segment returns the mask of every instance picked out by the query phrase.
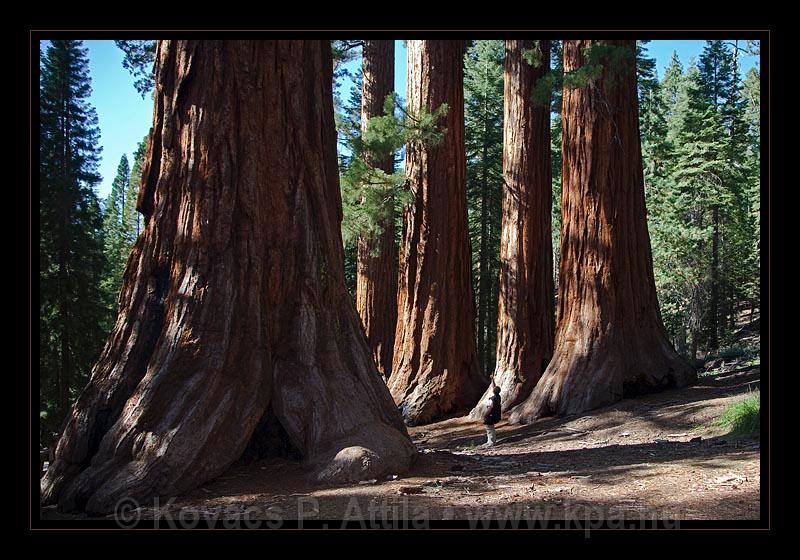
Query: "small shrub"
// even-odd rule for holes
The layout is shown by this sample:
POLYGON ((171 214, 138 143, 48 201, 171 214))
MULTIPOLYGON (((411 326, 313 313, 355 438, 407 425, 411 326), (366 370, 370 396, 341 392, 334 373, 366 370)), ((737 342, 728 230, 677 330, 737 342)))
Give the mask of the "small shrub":
POLYGON ((760 347, 757 345, 748 345, 740 343, 736 343, 722 348, 717 351, 717 352, 707 355, 705 359, 706 362, 720 358, 726 361, 733 360, 739 358, 749 358, 758 357, 760 353, 760 347))

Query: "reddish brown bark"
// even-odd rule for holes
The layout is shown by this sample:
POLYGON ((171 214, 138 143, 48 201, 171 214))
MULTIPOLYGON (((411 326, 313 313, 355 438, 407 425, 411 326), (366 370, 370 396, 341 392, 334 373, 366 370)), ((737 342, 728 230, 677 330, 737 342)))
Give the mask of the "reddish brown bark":
MULTIPOLYGON (((653 276, 651 251, 646 221, 634 61, 635 41, 610 41, 602 43, 629 50, 629 58, 624 68, 615 68, 609 60, 603 60, 603 76, 583 87, 563 90, 563 181, 558 323, 553 359, 529 398, 511 411, 510 422, 526 422, 541 416, 578 413, 617 401, 623 397, 689 383, 694 377, 694 370, 671 347, 660 317, 653 276)), ((564 68, 567 73, 585 65, 584 50, 592 46, 592 41, 564 41, 564 68)))
POLYGON ((474 303, 470 279, 470 249, 467 228, 466 190, 466 168, 463 131, 463 61, 464 45, 462 41, 414 41, 408 41, 408 106, 412 114, 422 110, 431 112, 446 102, 450 109, 440 125, 447 129, 442 142, 434 147, 414 143, 408 145, 406 157, 406 175, 415 198, 405 211, 398 294, 398 316, 392 375, 389 381, 389 388, 408 425, 427 423, 450 414, 467 412, 489 382, 479 370, 475 348, 474 303))
POLYGON ((129 258, 121 293, 119 317, 89 382, 72 411, 42 486, 42 503, 107 513, 126 495, 142 502, 155 496, 181 493, 217 476, 243 455, 248 445, 268 454, 290 449, 301 455, 318 480, 351 480, 406 469, 416 453, 384 383, 377 376, 354 306, 344 287, 340 200, 333 117, 330 43, 326 41, 162 41, 157 52, 154 121, 139 204, 147 223, 129 258))
MULTIPOLYGON (((494 383, 501 388, 502 408, 506 410, 518 404, 528 396, 552 357, 554 332, 554 295, 551 226, 552 193, 550 151, 550 111, 548 106, 533 104, 533 89, 537 81, 549 71, 550 41, 540 41, 541 63, 536 67, 524 60, 522 52, 536 47, 533 41, 507 40, 504 67, 504 140, 503 165, 505 186, 503 191, 500 258, 501 263, 497 331, 497 347, 494 383)), ((478 403, 492 395, 490 387, 478 403)), ((480 407, 476 407, 471 414, 480 415, 480 407)))
MULTIPOLYGON (((356 306, 379 372, 386 377, 390 376, 397 314, 397 255, 395 247, 394 214, 381 222, 381 235, 361 236, 358 241, 356 291, 356 306)), ((394 91, 394 40, 365 40, 363 45, 362 84, 362 104, 361 108, 362 132, 365 132, 370 118, 383 115, 383 107, 386 97, 394 91)), ((379 159, 368 153, 363 155, 367 164, 392 174, 394 166, 393 155, 379 159)))

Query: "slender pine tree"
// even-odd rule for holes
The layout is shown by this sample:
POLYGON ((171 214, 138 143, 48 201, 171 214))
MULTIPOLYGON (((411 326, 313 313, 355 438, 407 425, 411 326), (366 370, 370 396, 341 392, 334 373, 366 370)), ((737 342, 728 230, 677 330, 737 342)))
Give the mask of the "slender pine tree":
POLYGON ((467 186, 469 229, 472 254, 473 285, 475 294, 477 349, 482 371, 493 373, 496 354, 498 287, 501 208, 503 177, 503 68, 504 42, 497 40, 481 40, 474 43, 466 52, 464 73, 465 121, 465 146, 467 161, 467 186))
POLYGON ((105 202, 103 226, 104 234, 104 249, 108 266, 102 286, 107 298, 109 308, 115 311, 123 274, 129 250, 124 221, 125 201, 130 179, 130 169, 127 156, 123 154, 118 165, 115 177, 112 184, 110 193, 105 202))
POLYGON ((126 253, 129 253, 133 245, 141 232, 142 222, 142 216, 136 209, 137 200, 142 178, 142 168, 146 151, 147 136, 138 145, 134 155, 134 162, 130 174, 123 210, 123 227, 126 237, 126 253))
POLYGON ((104 338, 103 322, 107 312, 101 293, 100 283, 105 267, 102 232, 102 215, 95 188, 100 179, 97 169, 100 154, 98 120, 94 109, 88 101, 91 91, 87 52, 81 41, 55 40, 50 42, 40 61, 40 362, 42 384, 40 407, 45 443, 67 412, 77 390, 84 385, 104 338))
POLYGON ((656 176, 663 177, 665 173, 665 167, 671 154, 667 138, 666 107, 656 68, 656 62, 655 58, 648 56, 646 44, 649 41, 637 41, 637 76, 639 111, 639 120, 643 159, 645 164, 644 168, 645 184, 646 189, 656 176))

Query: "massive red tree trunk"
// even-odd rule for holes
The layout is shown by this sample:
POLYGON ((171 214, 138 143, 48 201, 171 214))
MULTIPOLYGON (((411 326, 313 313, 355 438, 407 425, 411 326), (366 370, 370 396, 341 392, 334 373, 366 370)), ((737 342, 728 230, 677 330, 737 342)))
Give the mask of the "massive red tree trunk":
MULTIPOLYGON (((689 383, 694 377, 694 370, 678 356, 670 344, 660 317, 654 282, 650 244, 646 221, 634 61, 635 41, 603 41, 606 47, 629 50, 625 63, 616 65, 607 57, 602 60, 602 76, 582 87, 563 90, 563 182, 558 324, 553 358, 528 400, 511 410, 511 422, 525 422, 549 414, 561 415, 577 413, 617 401, 623 397, 689 383)), ((564 41, 564 70, 569 73, 586 64, 585 51, 598 41, 564 41)))
MULTIPOLYGON (((356 304, 374 359, 381 374, 388 377, 391 371, 397 312, 396 300, 397 292, 397 270, 393 213, 381 223, 382 234, 359 238, 357 256, 356 304)), ((362 132, 365 132, 370 118, 383 115, 384 98, 394 91, 394 40, 365 40, 363 45, 362 84, 362 103, 361 108, 362 132)), ((394 154, 381 158, 365 152, 364 157, 367 164, 390 174, 394 169, 394 154)))
POLYGON ((442 142, 435 146, 412 143, 407 148, 405 172, 415 198, 405 211, 398 294, 398 316, 392 375, 388 386, 408 425, 427 423, 444 416, 469 410, 489 382, 479 369, 475 348, 474 303, 470 278, 470 250, 467 226, 466 191, 466 168, 463 131, 463 41, 408 41, 408 107, 413 114, 422 110, 431 112, 445 102, 450 108, 441 125, 447 129, 442 142))
POLYGON ((221 474, 251 446, 263 453, 299 452, 319 480, 353 480, 408 468, 415 452, 386 386, 378 376, 343 279, 343 255, 340 228, 341 212, 332 101, 331 47, 327 41, 163 41, 157 51, 154 120, 138 207, 146 216, 146 226, 134 248, 125 273, 118 319, 89 383, 73 409, 56 450, 56 459, 43 480, 42 503, 107 513, 125 495, 143 502, 155 496, 181 493, 221 474))
MULTIPOLYGON (((533 41, 507 40, 504 67, 504 140, 503 165, 505 186, 503 191, 500 259, 501 263, 497 334, 497 348, 494 381, 501 389, 503 411, 526 399, 552 357, 554 330, 554 295, 551 225, 552 192, 550 150, 550 107, 533 103, 533 88, 537 81, 549 71, 550 41, 539 41, 538 47, 542 55, 538 67, 526 62, 522 53, 537 46, 533 41)), ((481 407, 476 407, 471 414, 478 415, 481 407)), ((489 389, 483 398, 490 396, 489 389)))

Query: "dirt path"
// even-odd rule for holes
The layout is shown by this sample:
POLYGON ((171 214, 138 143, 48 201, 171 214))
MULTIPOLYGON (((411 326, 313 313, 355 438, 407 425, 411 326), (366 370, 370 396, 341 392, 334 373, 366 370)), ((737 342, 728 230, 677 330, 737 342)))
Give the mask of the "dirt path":
MULTIPOLYGON (((712 425, 716 417, 742 394, 759 386, 759 367, 702 377, 696 386, 624 401, 580 416, 543 420, 526 426, 497 425, 498 445, 489 449, 481 447, 486 437, 482 426, 463 417, 408 430, 421 452, 413 470, 401 478, 327 488, 308 482, 297 463, 278 460, 261 461, 232 469, 221 477, 184 496, 159 502, 161 514, 215 517, 254 519, 392 519, 477 519, 482 518, 571 519, 758 519, 760 514, 760 447, 758 438, 730 438, 712 425)), ((146 506, 136 513, 150 519, 156 510, 146 506)), ((50 509, 43 511, 43 518, 65 518, 50 509)))

